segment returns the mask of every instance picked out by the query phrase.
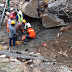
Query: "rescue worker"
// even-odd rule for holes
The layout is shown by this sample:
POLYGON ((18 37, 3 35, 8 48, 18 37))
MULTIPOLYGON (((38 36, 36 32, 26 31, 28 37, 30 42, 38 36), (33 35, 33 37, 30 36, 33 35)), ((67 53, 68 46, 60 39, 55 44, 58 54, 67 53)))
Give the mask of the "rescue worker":
POLYGON ((8 20, 10 17, 9 15, 11 14, 8 12, 6 12, 6 15, 4 21, 4 25, 7 26, 8 20))
POLYGON ((24 33, 24 29, 22 27, 24 23, 25 25, 26 21, 27 20, 23 20, 23 21, 18 23, 18 24, 15 25, 16 33, 18 33, 19 28, 23 34, 24 33))
POLYGON ((11 24, 12 19, 13 21, 13 15, 11 15, 8 21, 8 25, 10 26, 11 24))
POLYGON ((14 14, 13 8, 10 8, 10 16, 13 15, 13 19, 16 19, 15 12, 14 14))
POLYGON ((16 21, 18 22, 22 22, 24 18, 24 15, 23 14, 20 10, 16 16, 16 21))
POLYGON ((11 43, 12 39, 13 41, 13 46, 16 46, 15 45, 15 41, 16 37, 14 36, 18 36, 17 35, 14 25, 15 27, 15 21, 13 21, 15 20, 11 21, 11 26, 9 26, 9 46, 12 46, 11 43))
POLYGON ((13 21, 13 16, 12 14, 8 20, 7 27, 7 32, 9 32, 9 27, 11 24, 12 19, 13 21))
POLYGON ((25 39, 21 39, 25 42, 22 44, 26 44, 27 43, 27 39, 30 38, 35 38, 36 34, 33 28, 32 29, 30 23, 27 24, 28 28, 27 31, 28 35, 24 37, 23 38, 25 39))

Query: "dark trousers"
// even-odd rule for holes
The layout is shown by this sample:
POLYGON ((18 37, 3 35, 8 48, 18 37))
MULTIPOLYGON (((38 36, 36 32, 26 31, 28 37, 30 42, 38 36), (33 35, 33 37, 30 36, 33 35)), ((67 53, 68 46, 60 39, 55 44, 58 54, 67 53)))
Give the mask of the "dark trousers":
POLYGON ((28 36, 30 35, 26 36, 24 40, 22 41, 27 42, 27 39, 31 37, 28 36))
POLYGON ((13 39, 13 46, 15 46, 15 36, 11 38, 9 38, 9 45, 10 47, 13 39))

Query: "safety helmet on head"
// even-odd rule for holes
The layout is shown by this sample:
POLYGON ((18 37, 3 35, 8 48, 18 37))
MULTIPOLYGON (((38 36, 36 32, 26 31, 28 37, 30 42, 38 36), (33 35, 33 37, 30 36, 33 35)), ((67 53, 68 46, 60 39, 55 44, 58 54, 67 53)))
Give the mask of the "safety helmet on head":
POLYGON ((27 23, 28 28, 31 27, 31 24, 29 23, 27 23))
POLYGON ((10 15, 10 18, 13 18, 13 15, 10 15))
POLYGON ((18 13, 19 14, 21 15, 22 13, 21 9, 18 13))
POLYGON ((12 19, 11 24, 15 24, 15 21, 13 20, 12 19))
POLYGON ((8 12, 6 12, 6 15, 10 15, 10 13, 8 12))
POLYGON ((10 10, 13 10, 13 8, 10 8, 10 10))
POLYGON ((24 23, 26 23, 26 20, 21 21, 24 23))

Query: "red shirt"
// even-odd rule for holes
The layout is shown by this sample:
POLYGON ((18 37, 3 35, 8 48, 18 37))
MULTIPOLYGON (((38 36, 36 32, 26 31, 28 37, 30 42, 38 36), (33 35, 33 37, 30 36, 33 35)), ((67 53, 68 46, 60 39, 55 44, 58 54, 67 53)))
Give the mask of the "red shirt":
POLYGON ((14 12, 10 12, 10 15, 13 15, 13 18, 16 19, 15 13, 14 12))

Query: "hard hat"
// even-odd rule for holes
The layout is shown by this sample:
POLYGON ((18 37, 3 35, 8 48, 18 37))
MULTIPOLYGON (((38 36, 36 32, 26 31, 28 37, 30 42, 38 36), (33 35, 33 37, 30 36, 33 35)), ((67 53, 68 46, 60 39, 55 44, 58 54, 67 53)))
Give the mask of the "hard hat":
POLYGON ((8 12, 5 13, 8 15, 10 15, 10 13, 8 12))
POLYGON ((31 24, 29 23, 27 23, 28 28, 31 27, 31 24))
POLYGON ((13 18, 13 15, 10 15, 10 18, 13 18))
POLYGON ((21 15, 22 13, 21 9, 18 13, 21 15))
POLYGON ((13 8, 10 8, 10 10, 13 10, 13 8))
POLYGON ((26 23, 26 20, 21 21, 25 23, 26 23))
POLYGON ((13 20, 12 19, 11 24, 15 24, 15 21, 13 20))

